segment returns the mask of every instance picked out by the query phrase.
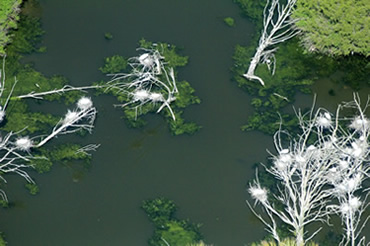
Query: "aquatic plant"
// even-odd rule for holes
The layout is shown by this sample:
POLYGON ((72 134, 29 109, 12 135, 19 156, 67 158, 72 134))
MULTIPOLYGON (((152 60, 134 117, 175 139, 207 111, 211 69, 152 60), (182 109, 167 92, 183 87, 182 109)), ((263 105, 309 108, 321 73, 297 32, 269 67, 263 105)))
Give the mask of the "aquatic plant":
POLYGON ((262 17, 261 13, 266 5, 267 4, 263 2, 265 1, 259 1, 253 0, 255 1, 247 0, 234 0, 240 7, 242 10, 243 15, 247 16, 248 18, 252 20, 255 25, 257 25, 258 29, 262 28, 262 17))
POLYGON ((200 225, 193 224, 186 220, 179 220, 174 218, 174 214, 177 209, 177 207, 174 202, 168 199, 162 197, 158 198, 144 201, 142 207, 150 219, 153 223, 155 227, 154 235, 149 241, 149 245, 154 246, 172 245, 181 246, 185 246, 192 245, 197 242, 200 242, 201 236, 199 229, 200 225))
POLYGON ((314 112, 314 107, 307 113, 302 115, 301 111, 296 112, 299 124, 300 134, 296 136, 280 129, 274 134, 274 144, 278 154, 272 156, 273 166, 264 168, 278 181, 277 191, 273 196, 278 205, 270 202, 268 190, 261 186, 257 176, 256 180, 251 184, 248 190, 254 200, 261 205, 267 215, 268 220, 257 214, 248 202, 249 207, 264 224, 277 242, 281 242, 277 229, 278 222, 282 222, 292 228, 297 246, 303 245, 312 238, 320 231, 321 227, 310 234, 304 230, 307 225, 316 222, 325 222, 328 216, 337 213, 342 219, 345 229, 342 245, 362 245, 366 238, 360 237, 361 231, 366 223, 368 218, 361 220, 361 216, 368 206, 366 202, 369 194, 369 189, 362 189, 361 185, 370 176, 369 153, 370 120, 364 115, 369 102, 362 109, 359 96, 355 94, 353 102, 339 104, 337 111, 334 115, 325 109, 321 108, 314 112), (348 114, 348 110, 357 110, 357 115, 351 117, 343 116, 343 112, 348 114), (333 198, 337 199, 337 203, 330 202, 333 198), (354 193, 362 191, 362 195, 354 193), (282 146, 287 142, 287 147, 282 146))
POLYGON ((106 32, 104 35, 105 39, 108 40, 112 40, 113 38, 113 34, 109 32, 106 32))
POLYGON ((6 246, 7 244, 3 237, 2 233, 0 233, 0 246, 6 246))
POLYGON ((114 56, 105 58, 105 62, 104 66, 99 69, 102 73, 107 74, 118 73, 121 71, 125 70, 128 64, 127 60, 123 57, 118 55, 114 55, 114 56))
POLYGON ((225 24, 230 27, 236 26, 235 25, 235 20, 231 17, 227 17, 223 19, 225 24))

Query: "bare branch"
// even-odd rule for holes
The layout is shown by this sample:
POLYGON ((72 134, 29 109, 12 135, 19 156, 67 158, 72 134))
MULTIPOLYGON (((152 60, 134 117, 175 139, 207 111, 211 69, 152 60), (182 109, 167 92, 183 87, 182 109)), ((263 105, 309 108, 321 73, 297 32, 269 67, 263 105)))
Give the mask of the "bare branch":
POLYGON ((259 41, 259 45, 256 50, 255 54, 251 61, 250 65, 247 72, 243 76, 250 80, 256 80, 261 83, 262 87, 266 83, 259 77, 254 74, 256 68, 259 63, 263 63, 267 65, 271 72, 271 63, 272 65, 272 75, 275 71, 275 58, 274 53, 277 48, 270 49, 270 51, 265 51, 269 48, 277 44, 285 41, 295 36, 299 32, 291 25, 297 21, 290 19, 290 15, 295 4, 296 0, 287 0, 287 4, 284 6, 279 5, 279 0, 272 0, 271 5, 269 0, 267 0, 264 10, 263 15, 263 30, 259 41))
POLYGON ((100 144, 90 144, 88 145, 87 145, 77 150, 76 153, 82 153, 86 155, 90 155, 88 156, 92 155, 88 152, 96 151, 100 146, 100 144))
POLYGON ((161 112, 162 109, 166 107, 174 120, 176 120, 175 115, 170 105, 176 98, 175 96, 178 92, 173 67, 168 67, 164 60, 164 58, 157 49, 147 49, 139 48, 138 50, 145 52, 139 56, 127 59, 132 70, 128 73, 110 74, 114 77, 107 84, 107 91, 112 89, 128 98, 126 103, 114 106, 126 107, 129 106, 137 112, 143 106, 149 103, 156 105, 160 104, 157 113, 161 112))
MULTIPOLYGON (((361 189, 361 185, 369 176, 369 158, 370 148, 368 143, 370 135, 370 120, 365 117, 366 104, 365 108, 361 108, 359 97, 355 93, 353 101, 339 105, 334 120, 327 110, 319 108, 316 112, 312 110, 303 116, 299 110, 296 114, 298 119, 301 132, 296 138, 292 138, 290 134, 279 129, 274 136, 274 144, 278 154, 272 156, 273 165, 266 170, 280 183, 277 187, 278 191, 274 196, 283 206, 283 210, 278 210, 267 201, 267 190, 260 186, 258 179, 249 191, 254 199, 264 207, 269 217, 272 215, 278 218, 283 222, 293 227, 297 245, 302 246, 318 232, 318 230, 306 236, 304 229, 306 225, 315 222, 326 222, 329 215, 336 213, 342 217, 345 233, 343 242, 347 245, 356 246, 360 240, 360 233, 368 219, 361 223, 361 215, 369 205, 366 201, 370 190, 363 190, 363 199, 353 193, 361 189), (343 117, 339 114, 346 108, 355 109, 359 115, 352 118, 343 117), (283 147, 284 141, 281 136, 286 136, 290 139, 287 147, 283 147), (338 204, 332 203, 332 198, 338 199, 338 204), (347 122, 347 128, 340 126, 347 122)), ((270 231, 274 223, 268 226, 270 231)))
POLYGON ((21 99, 28 98, 41 99, 45 96, 53 94, 62 94, 71 91, 78 91, 85 92, 85 90, 90 89, 95 89, 105 87, 101 85, 86 86, 80 87, 74 87, 70 85, 65 85, 64 87, 60 89, 56 89, 44 92, 31 92, 27 94, 19 96, 16 96, 16 98, 21 99))
POLYGON ((92 105, 92 100, 86 97, 82 97, 77 104, 77 108, 71 112, 69 109, 64 118, 61 119, 50 134, 41 141, 34 147, 40 147, 59 134, 63 134, 70 133, 83 129, 87 130, 91 133, 95 119, 96 113, 96 109, 92 105))
MULTIPOLYGON (((68 112, 64 118, 60 120, 51 133, 42 139, 39 143, 35 143, 35 139, 41 139, 41 136, 36 136, 32 138, 25 136, 17 137, 22 131, 15 133, 11 132, 0 139, 0 179, 5 182, 6 181, 2 174, 14 173, 24 178, 29 183, 35 183, 25 170, 31 167, 32 169, 31 161, 44 158, 46 157, 33 156, 31 153, 33 149, 41 147, 49 141, 59 135, 74 132, 81 129, 85 129, 90 132, 91 132, 95 118, 96 110, 93 106, 91 99, 84 97, 82 97, 77 103, 76 109, 68 112)), ((87 154, 88 151, 96 150, 100 146, 91 144, 79 149, 76 153, 81 152, 87 154)), ((7 200, 5 193, 0 189, 0 198, 7 200)))

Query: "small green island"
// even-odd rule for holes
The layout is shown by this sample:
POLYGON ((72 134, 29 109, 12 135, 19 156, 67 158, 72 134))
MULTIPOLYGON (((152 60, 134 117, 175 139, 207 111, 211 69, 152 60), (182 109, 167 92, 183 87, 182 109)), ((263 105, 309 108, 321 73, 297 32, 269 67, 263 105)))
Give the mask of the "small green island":
POLYGON ((231 17, 227 17, 223 19, 225 24, 230 27, 236 26, 235 25, 235 20, 231 17))
POLYGON ((187 81, 177 81, 177 73, 176 69, 186 65, 188 61, 188 57, 178 55, 176 46, 165 43, 154 43, 143 39, 139 41, 139 46, 138 50, 140 53, 137 57, 125 58, 119 55, 105 58, 105 64, 99 70, 113 78, 107 82, 99 82, 98 85, 102 85, 100 92, 114 95, 120 104, 115 106, 123 108, 124 118, 127 125, 134 128, 143 127, 146 123, 144 116, 148 114, 160 114, 165 120, 169 126, 172 135, 193 134, 198 131, 201 127, 194 122, 187 122, 182 116, 184 109, 190 106, 201 102, 198 97, 194 95, 195 91, 187 81))
POLYGON ((187 220, 179 220, 175 218, 175 213, 178 208, 174 202, 174 201, 162 197, 154 199, 146 200, 142 203, 142 209, 143 209, 154 226, 154 233, 152 237, 148 242, 150 246, 165 246, 169 245, 186 246, 199 246, 203 245, 206 246, 201 240, 203 239, 201 234, 199 230, 201 225, 197 224, 194 224, 187 220))
POLYGON ((104 38, 107 40, 112 40, 113 38, 113 34, 109 32, 107 32, 104 34, 104 38))

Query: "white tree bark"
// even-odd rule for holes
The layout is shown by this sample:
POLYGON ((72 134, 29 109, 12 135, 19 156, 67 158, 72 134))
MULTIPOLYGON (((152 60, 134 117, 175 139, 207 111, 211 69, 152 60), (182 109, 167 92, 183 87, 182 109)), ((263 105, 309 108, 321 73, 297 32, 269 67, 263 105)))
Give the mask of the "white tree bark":
POLYGON ((280 5, 279 0, 272 0, 271 5, 269 0, 267 2, 263 14, 263 29, 262 34, 259 40, 259 45, 256 50, 255 54, 251 61, 250 65, 247 72, 243 76, 250 80, 256 80, 260 82, 263 87, 265 85, 264 81, 259 77, 255 75, 255 70, 258 64, 261 63, 267 64, 267 65, 271 72, 271 68, 274 75, 275 69, 275 58, 274 53, 277 48, 271 48, 277 44, 283 42, 295 36, 299 31, 295 30, 292 24, 296 22, 296 20, 289 19, 291 14, 296 1, 297 0, 287 0, 286 6, 280 5))
MULTIPOLYGON (((309 114, 302 115, 301 112, 297 112, 301 134, 289 141, 283 137, 291 137, 290 133, 279 130, 274 137, 274 143, 278 154, 273 156, 273 165, 266 169, 278 182, 278 193, 273 195, 283 206, 282 210, 277 209, 273 204, 269 202, 267 189, 262 187, 258 179, 250 186, 249 191, 253 198, 262 205, 268 216, 270 223, 258 215, 277 241, 281 241, 276 232, 276 219, 292 227, 298 246, 302 246, 316 234, 321 228, 309 235, 305 230, 306 225, 319 221, 325 222, 327 216, 336 212, 341 215, 346 226, 345 245, 354 245, 359 242, 360 228, 359 223, 361 213, 368 207, 361 200, 366 201, 367 195, 355 197, 353 193, 359 190, 364 180, 369 177, 369 150, 370 122, 364 115, 365 110, 360 107, 359 98, 355 96, 354 102, 340 105, 333 121, 331 113, 324 109, 319 109, 314 113, 313 109, 309 114), (358 116, 351 119, 343 118, 340 114, 343 108, 353 108, 358 112, 358 116), (339 204, 331 203, 332 196, 338 196, 339 204), (344 119, 348 122, 349 128, 342 128, 344 119), (283 147, 283 142, 287 143, 287 147, 283 147)), ((370 192, 365 190, 364 194, 370 192)))
POLYGON ((79 91, 84 92, 84 90, 91 89, 96 89, 105 87, 101 85, 86 86, 78 87, 74 87, 70 85, 66 85, 62 87, 64 88, 51 90, 50 91, 38 92, 34 92, 34 91, 24 95, 16 96, 16 98, 21 99, 30 98, 39 99, 43 99, 44 96, 55 94, 61 94, 72 91, 79 91))
MULTIPOLYGON (((6 108, 12 95, 14 88, 15 87, 17 83, 17 80, 16 77, 13 85, 7 98, 3 104, 2 106, 0 103, 0 123, 4 120, 6 113, 6 108)), ((4 55, 3 60, 2 70, 1 68, 0 71, 0 100, 2 97, 3 93, 5 89, 5 83, 6 79, 5 66, 6 55, 4 55)))
MULTIPOLYGON (((96 111, 95 107, 92 107, 92 102, 90 107, 83 108, 77 107, 75 110, 67 112, 64 118, 60 119, 57 125, 53 128, 52 132, 35 146, 35 147, 39 148, 49 141, 57 136, 57 135, 70 133, 84 129, 91 133, 95 119, 96 115, 96 111)), ((84 98, 79 99, 83 100, 84 98)))

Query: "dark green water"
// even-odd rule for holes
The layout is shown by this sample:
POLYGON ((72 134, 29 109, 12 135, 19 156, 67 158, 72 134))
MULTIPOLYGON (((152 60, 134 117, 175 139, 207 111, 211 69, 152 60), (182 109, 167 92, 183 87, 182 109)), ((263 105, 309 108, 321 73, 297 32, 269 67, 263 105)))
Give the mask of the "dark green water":
MULTIPOLYGON (((94 133, 82 140, 86 143, 100 143, 101 147, 93 156, 92 166, 87 172, 81 173, 56 165, 50 173, 42 175, 33 174, 40 187, 40 194, 34 197, 28 195, 22 187, 24 181, 17 177, 9 177, 8 197, 16 202, 17 207, 1 211, 0 228, 6 235, 11 246, 35 245, 128 245, 137 246, 146 245, 153 229, 145 214, 139 207, 144 199, 164 196, 174 200, 179 207, 177 218, 188 218, 194 222, 203 224, 201 230, 207 241, 216 245, 240 245, 260 239, 263 234, 263 227, 250 213, 245 201, 248 195, 245 189, 247 181, 255 174, 250 165, 267 157, 265 149, 271 147, 269 137, 256 133, 243 134, 239 129, 250 111, 248 96, 230 81, 233 47, 237 44, 247 44, 254 31, 252 24, 240 16, 240 9, 231 1, 219 0, 215 1, 133 0, 88 1, 84 0, 42 1, 42 23, 45 30, 44 44, 49 50, 45 54, 29 56, 26 60, 35 62, 36 68, 47 75, 61 74, 69 78, 74 85, 85 85, 103 78, 98 69, 102 64, 104 57, 116 54, 131 56, 135 54, 138 40, 145 38, 152 41, 164 41, 182 48, 182 54, 190 57, 189 64, 179 71, 179 77, 190 82, 202 100, 202 105, 187 108, 185 117, 202 125, 203 129, 194 136, 172 137, 160 118, 153 117, 148 127, 143 130, 128 129, 121 118, 122 113, 111 105, 116 101, 109 97, 98 97, 94 101, 99 113, 94 133), (235 18, 237 27, 231 28, 223 24, 223 18, 228 16, 235 18), (104 32, 111 32, 114 37, 110 42, 104 39, 104 32)), ((58 138, 60 142, 78 139, 73 137, 58 138)))
MULTIPOLYGON (((87 170, 56 165, 50 173, 41 175, 33 174, 40 187, 41 194, 32 197, 22 188, 24 181, 18 177, 9 177, 8 196, 16 205, 13 209, 0 210, 0 228, 5 234, 10 246, 37 245, 55 246, 112 245, 144 246, 154 230, 140 207, 142 200, 163 196, 174 200, 179 207, 177 218, 188 218, 194 222, 203 224, 201 230, 207 242, 222 246, 244 245, 262 238, 264 233, 262 225, 250 212, 245 202, 247 198, 246 183, 254 176, 253 163, 263 161, 267 156, 266 149, 273 149, 271 138, 255 132, 244 133, 239 130, 251 112, 249 97, 232 82, 229 69, 232 65, 231 58, 235 44, 247 45, 255 31, 247 19, 241 17, 239 8, 229 0, 62 0, 40 0, 43 9, 42 22, 45 31, 44 44, 48 49, 48 53, 29 56, 25 60, 34 62, 37 69, 47 75, 61 74, 70 79, 73 85, 86 85, 103 78, 98 68, 102 65, 104 57, 119 54, 128 57, 134 55, 138 40, 144 38, 154 42, 159 41, 171 43, 183 48, 182 54, 190 57, 189 64, 179 71, 179 77, 190 82, 202 100, 202 104, 188 108, 184 116, 202 125, 203 129, 194 136, 171 136, 161 119, 154 116, 143 130, 128 129, 121 118, 121 111, 112 107, 116 100, 107 96, 93 98, 99 113, 94 133, 83 139, 83 143, 100 143, 102 147, 94 154, 91 167, 87 170), (236 27, 230 28, 223 23, 223 17, 232 16, 236 21, 236 27), (111 32, 115 38, 109 41, 103 38, 105 32, 111 32)), ((59 142, 78 141, 78 137, 60 137, 59 142)), ((306 97, 299 102, 306 107, 313 99, 306 97)))

